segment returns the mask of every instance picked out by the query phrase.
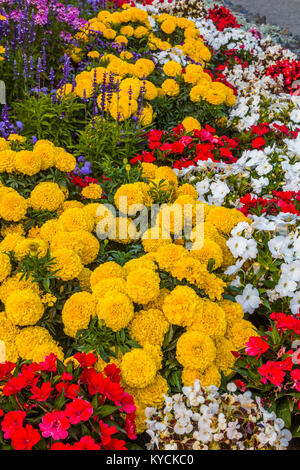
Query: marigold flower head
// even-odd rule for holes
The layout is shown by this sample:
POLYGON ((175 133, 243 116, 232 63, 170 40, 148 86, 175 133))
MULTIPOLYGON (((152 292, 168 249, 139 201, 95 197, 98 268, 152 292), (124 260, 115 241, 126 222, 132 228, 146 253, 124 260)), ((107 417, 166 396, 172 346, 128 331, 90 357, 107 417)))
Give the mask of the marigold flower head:
POLYGON ((15 158, 16 152, 13 151, 8 148, 8 149, 0 151, 0 173, 6 172, 8 173, 12 173, 15 169, 15 158))
POLYGON ((189 328, 189 330, 194 331, 198 331, 211 337, 216 338, 225 335, 227 326, 225 313, 221 307, 217 303, 206 300, 199 299, 193 324, 189 328))
POLYGON ((137 388, 143 388, 149 385, 154 382, 157 371, 157 365, 155 359, 148 353, 143 349, 132 349, 131 351, 123 355, 120 367, 121 369, 122 378, 126 384, 130 387, 137 388))
POLYGON ((169 328, 169 324, 165 317, 161 311, 157 309, 149 309, 147 310, 142 310, 135 314, 135 316, 131 323, 130 328, 130 334, 132 338, 142 346, 143 346, 147 343, 160 346, 162 345, 165 335, 169 328))
POLYGON ((81 262, 80 258, 74 251, 69 249, 61 248, 51 252, 51 257, 55 258, 53 264, 53 271, 57 271, 56 275, 64 281, 68 281, 74 279, 79 275, 82 270, 83 266, 81 262))
POLYGON ((24 218, 27 210, 27 204, 26 200, 15 191, 12 191, 7 193, 0 197, 0 215, 4 220, 13 222, 17 222, 24 218))
POLYGON ((157 374, 153 382, 149 385, 143 388, 134 389, 133 394, 136 401, 143 406, 150 407, 160 407, 164 404, 164 399, 163 394, 167 395, 168 391, 168 384, 166 380, 159 374, 157 374))
POLYGON ((203 371, 209 366, 212 365, 216 357, 216 349, 214 343, 212 339, 206 335, 195 331, 187 331, 178 339, 176 353, 176 358, 184 367, 193 368, 203 371))
POLYGON ((107 278, 100 281, 95 285, 93 286, 92 290, 94 297, 98 300, 105 296, 108 292, 112 291, 117 291, 121 293, 126 294, 126 283, 124 279, 115 277, 110 277, 112 278, 107 278))
POLYGON ((0 253, 0 283, 2 282, 10 275, 12 267, 11 266, 10 259, 8 255, 4 253, 0 253))
POLYGON ((88 327, 91 317, 95 315, 96 302, 94 298, 91 293, 85 292, 79 292, 72 295, 65 303, 62 312, 62 319, 64 326, 64 331, 68 336, 75 337, 78 330, 85 329, 88 327))
POLYGON ((127 277, 126 286, 126 290, 128 295, 135 303, 145 305, 156 298, 159 293, 160 280, 158 274, 155 272, 146 268, 142 268, 130 272, 127 277))
POLYGON ((41 161, 41 170, 46 170, 51 167, 54 166, 55 160, 55 148, 53 144, 49 141, 41 141, 38 144, 39 140, 35 145, 33 151, 33 153, 38 155, 40 157, 41 161))
POLYGON ((55 150, 55 165, 57 169, 63 172, 70 172, 74 170, 76 166, 76 160, 74 156, 67 152, 62 148, 56 147, 55 150))
POLYGON ((199 243, 194 243, 190 252, 191 256, 197 259, 207 267, 209 260, 214 259, 214 264, 211 269, 215 270, 217 269, 223 264, 223 253, 221 247, 217 243, 212 240, 206 238, 199 243))
POLYGON ((36 175, 41 169, 42 163, 41 156, 31 151, 25 150, 19 151, 21 152, 16 152, 14 162, 16 171, 17 171, 26 175, 31 176, 36 175))
POLYGON ((163 311, 169 323, 178 325, 184 327, 189 326, 193 323, 198 300, 198 296, 193 289, 187 286, 176 286, 165 299, 163 306, 163 311))
POLYGON ((30 326, 25 328, 21 329, 16 338, 16 344, 17 350, 21 358, 27 360, 31 360, 34 362, 39 362, 44 361, 45 357, 52 353, 56 355, 59 360, 63 361, 64 357, 62 349, 53 339, 47 329, 39 326, 30 326))
POLYGON ((201 125, 198 120, 194 118, 189 116, 190 117, 186 117, 182 122, 182 124, 186 132, 189 133, 196 129, 196 130, 200 130, 201 129, 201 125))
POLYGON ((133 317, 134 313, 134 307, 132 302, 127 295, 120 292, 116 290, 111 290, 101 299, 99 299, 96 310, 99 319, 104 320, 105 324, 114 331, 118 331, 124 328, 129 324, 133 317))
POLYGON ((28 239, 23 239, 18 243, 14 249, 15 256, 17 260, 21 260, 22 259, 27 255, 34 256, 38 256, 38 258, 40 258, 46 255, 48 247, 47 243, 43 240, 38 238, 26 238, 28 239))
POLYGON ((81 194, 84 198, 91 199, 101 199, 102 193, 102 189, 100 185, 99 184, 91 183, 90 184, 82 189, 81 194))
POLYGON ((58 220, 63 224, 65 231, 69 232, 81 230, 85 230, 90 232, 94 229, 95 222, 92 216, 86 211, 81 208, 70 208, 65 211, 60 215, 58 220))
POLYGON ((40 293, 39 286, 37 282, 33 282, 31 278, 27 279, 27 281, 24 277, 21 281, 21 273, 17 273, 12 276, 5 279, 0 286, 0 300, 5 304, 7 300, 11 293, 17 290, 30 289, 38 294, 40 293))
POLYGON ((42 317, 44 312, 44 307, 40 298, 38 294, 34 292, 30 289, 25 289, 23 290, 17 290, 11 293, 7 299, 5 303, 5 309, 7 317, 11 320, 13 324, 21 326, 33 325, 37 323, 42 317))
POLYGON ((63 202, 65 198, 64 194, 56 183, 50 182, 43 182, 38 184, 31 192, 30 197, 30 204, 33 209, 38 210, 42 210, 55 211, 60 207, 63 202))
POLYGON ((93 272, 91 276, 91 285, 92 289, 101 281, 105 279, 113 278, 115 277, 124 279, 125 277, 125 273, 123 269, 120 265, 113 261, 109 261, 98 266, 93 272))

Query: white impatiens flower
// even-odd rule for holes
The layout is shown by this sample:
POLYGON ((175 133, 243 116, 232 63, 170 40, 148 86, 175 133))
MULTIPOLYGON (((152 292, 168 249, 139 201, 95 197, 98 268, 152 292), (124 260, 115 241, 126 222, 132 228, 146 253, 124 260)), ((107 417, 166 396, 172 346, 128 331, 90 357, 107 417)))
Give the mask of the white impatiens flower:
POLYGON ((209 191, 210 187, 210 180, 206 177, 201 181, 197 183, 195 187, 200 197, 201 196, 209 191))
POLYGON ((242 295, 237 295, 236 297, 236 301, 241 304, 242 308, 245 313, 249 313, 251 314, 258 308, 261 303, 258 290, 251 285, 252 284, 247 284, 244 289, 242 295))
POLYGON ((290 302, 290 308, 291 312, 295 315, 299 313, 300 311, 300 292, 297 292, 292 298, 290 302))
POLYGON ((243 237, 230 237, 226 243, 226 244, 235 258, 242 257, 247 245, 247 239, 243 237))

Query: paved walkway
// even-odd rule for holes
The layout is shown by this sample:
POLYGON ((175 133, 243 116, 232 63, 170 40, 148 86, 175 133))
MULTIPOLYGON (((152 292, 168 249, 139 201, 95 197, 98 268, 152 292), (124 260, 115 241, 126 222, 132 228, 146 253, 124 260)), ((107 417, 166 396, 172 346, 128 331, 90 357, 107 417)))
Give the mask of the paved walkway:
POLYGON ((294 35, 300 35, 300 0, 230 0, 233 6, 241 6, 250 13, 255 14, 259 14, 261 17, 266 16, 266 22, 270 24, 274 24, 287 29, 294 35))

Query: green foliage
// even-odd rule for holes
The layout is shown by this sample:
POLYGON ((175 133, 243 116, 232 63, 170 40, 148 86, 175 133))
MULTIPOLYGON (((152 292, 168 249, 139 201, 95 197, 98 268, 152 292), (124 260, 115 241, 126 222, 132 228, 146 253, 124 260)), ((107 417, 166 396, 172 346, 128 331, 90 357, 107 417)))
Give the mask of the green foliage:
POLYGON ((77 344, 75 346, 76 350, 84 352, 96 351, 99 356, 106 362, 109 362, 111 357, 117 358, 120 353, 124 354, 134 348, 138 348, 141 346, 133 340, 132 340, 127 329, 126 328, 116 332, 105 326, 104 320, 98 320, 98 318, 91 318, 88 328, 77 332, 76 339, 77 344))
POLYGON ((15 102, 12 108, 12 115, 13 119, 22 121, 24 128, 24 135, 29 139, 34 135, 39 139, 49 139, 54 145, 66 148, 72 148, 74 144, 73 140, 75 135, 85 126, 85 120, 83 120, 85 105, 76 101, 76 99, 72 98, 58 102, 53 100, 50 95, 31 96, 27 95, 22 101, 15 102))
POLYGON ((32 253, 35 249, 34 243, 32 243, 31 252, 24 256, 24 257, 19 263, 19 270, 21 274, 20 280, 25 279, 25 280, 32 279, 33 282, 37 282, 46 292, 50 292, 50 284, 51 280, 57 278, 56 274, 58 271, 53 269, 55 264, 55 259, 50 254, 49 248, 45 256, 41 256, 37 253, 32 255, 32 253))

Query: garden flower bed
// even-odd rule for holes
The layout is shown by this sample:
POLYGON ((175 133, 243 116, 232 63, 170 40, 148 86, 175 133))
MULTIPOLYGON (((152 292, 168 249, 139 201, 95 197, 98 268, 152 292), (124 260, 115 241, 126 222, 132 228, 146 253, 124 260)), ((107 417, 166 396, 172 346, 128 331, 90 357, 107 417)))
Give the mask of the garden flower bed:
POLYGON ((300 63, 292 52, 264 37, 258 29, 242 25, 228 9, 192 1, 96 2, 59 3, 54 0, 0 1, 0 221, 0 448, 22 450, 135 450, 147 449, 182 450, 227 450, 286 449, 293 438, 300 437, 300 98, 300 63))

